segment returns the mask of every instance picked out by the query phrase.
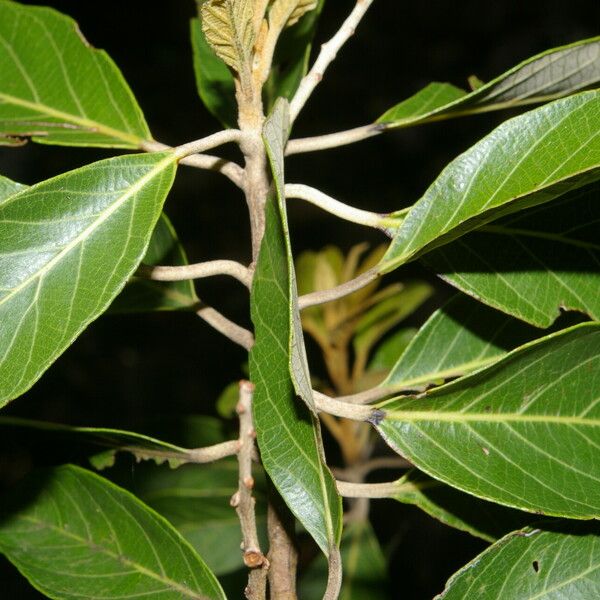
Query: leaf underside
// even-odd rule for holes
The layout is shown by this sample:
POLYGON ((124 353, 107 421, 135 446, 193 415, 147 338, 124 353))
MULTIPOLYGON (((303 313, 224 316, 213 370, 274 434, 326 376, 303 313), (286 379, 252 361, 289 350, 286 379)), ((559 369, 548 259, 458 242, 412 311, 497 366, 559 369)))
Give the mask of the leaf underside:
POLYGON ((401 397, 380 404, 385 416, 378 428, 388 443, 419 468, 435 478, 478 497, 523 510, 550 515, 584 519, 597 518, 600 514, 600 402, 600 324, 588 323, 571 328, 521 347, 487 368, 416 398, 401 397))
POLYGON ((8 0, 0 0, 0 136, 27 136, 38 142, 50 144, 130 148, 137 148, 141 141, 152 138, 138 104, 119 70, 104 51, 94 49, 84 38, 73 20, 49 8, 23 5, 8 0))

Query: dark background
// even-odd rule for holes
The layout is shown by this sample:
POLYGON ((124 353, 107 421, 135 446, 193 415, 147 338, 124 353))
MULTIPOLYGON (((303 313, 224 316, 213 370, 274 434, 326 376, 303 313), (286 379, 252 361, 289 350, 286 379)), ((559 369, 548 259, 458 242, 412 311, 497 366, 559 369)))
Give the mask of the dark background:
MULTIPOLYGON (((485 81, 537 52, 598 34, 600 23, 600 4, 595 0, 551 1, 516 1, 408 2, 377 0, 350 42, 339 55, 298 120, 293 136, 327 133, 369 123, 394 104, 433 81, 448 81, 463 87, 471 73, 485 81)), ((87 330, 32 390, 3 410, 4 414, 75 424, 148 430, 147 418, 165 414, 212 414, 215 399, 225 385, 241 376, 245 353, 221 337, 192 314, 156 314, 101 318, 87 330)), ((173 145, 202 137, 220 128, 196 97, 187 24, 195 9, 193 0, 166 2, 53 0, 50 5, 74 17, 92 45, 106 49, 124 73, 144 111, 155 139, 173 145)), ((400 131, 334 151, 289 157, 287 180, 310 184, 352 205, 378 211, 391 211, 413 203, 447 162, 499 123, 507 114, 492 114, 400 131)), ((485 544, 438 524, 416 510, 386 501, 372 508, 375 525, 391 555, 392 598, 425 599, 440 591, 449 575, 481 550, 485 544)), ((166 206, 192 261, 226 258, 249 262, 249 237, 245 204, 240 193, 221 176, 182 167, 166 206)), ((29 144, 19 149, 0 149, 0 173, 28 185, 115 153, 29 144)), ((358 241, 383 242, 376 233, 334 219, 317 209, 295 201, 289 208, 294 249, 318 249, 330 242, 347 249, 358 241)), ((249 327, 247 293, 238 283, 220 278, 198 283, 200 297, 237 321, 249 327)), ((0 486, 8 485, 41 460, 27 439, 14 440, 0 437, 0 486)), ((0 599, 40 598, 9 564, 0 561, 0 599)), ((316 44, 331 37, 354 4, 349 0, 330 0, 325 4, 316 44)), ((45 447, 41 461, 51 463, 65 459, 63 448, 45 447)), ((449 291, 437 281, 439 294, 414 320, 421 321, 449 291)), ((404 270, 399 276, 434 278, 415 264, 404 270)))

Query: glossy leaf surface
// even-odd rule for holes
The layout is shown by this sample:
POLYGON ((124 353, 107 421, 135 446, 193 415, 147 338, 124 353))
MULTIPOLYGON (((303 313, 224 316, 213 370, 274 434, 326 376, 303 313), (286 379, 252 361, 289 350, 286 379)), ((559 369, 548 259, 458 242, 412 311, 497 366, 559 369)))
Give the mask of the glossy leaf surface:
POLYGON ((381 271, 389 271, 421 254, 447 243, 488 222, 510 213, 547 202, 567 192, 597 180, 600 176, 600 91, 592 91, 561 99, 507 121, 449 164, 417 203, 411 208, 382 261, 381 271))
POLYGON ((575 518, 594 518, 600 516, 600 456, 598 452, 600 425, 600 325, 583 324, 547 337, 515 350, 486 369, 418 397, 397 398, 383 403, 379 407, 386 413, 378 428, 388 443, 419 468, 437 479, 482 498, 531 512, 575 518))
POLYGON ((600 321, 600 185, 594 184, 568 194, 551 203, 522 212, 485 226, 444 247, 425 256, 423 261, 442 277, 456 287, 484 302, 539 327, 547 327, 556 319, 561 309, 580 311, 600 321))
MULTIPOLYGON (((173 310, 191 310, 199 301, 192 281, 159 282, 135 275, 109 308, 112 313, 122 313, 173 310)), ((175 229, 166 214, 163 212, 153 231, 147 251, 142 261, 143 265, 159 265, 180 266, 188 264, 186 253, 177 236, 175 229)))
POLYGON ((196 553, 166 521, 128 492, 85 470, 72 466, 64 466, 32 477, 12 496, 3 503, 2 512, 5 516, 0 526, 0 550, 36 588, 51 598, 70 599, 122 599, 143 595, 164 600, 190 598, 200 600, 225 598, 216 579, 196 553))
POLYGON ((119 157, 95 163, 40 183, 11 196, 0 204, 0 370, 0 407, 29 388, 90 322, 106 309, 137 267, 145 252, 176 170, 175 160, 170 152, 119 157))
MULTIPOLYGON (((341 502, 332 476, 323 461, 319 425, 318 421, 303 401, 297 398, 292 373, 292 339, 295 334, 290 311, 293 290, 291 276, 293 267, 288 256, 288 241, 278 199, 270 194, 266 207, 266 230, 262 242, 251 295, 251 312, 255 330, 255 343, 250 354, 250 378, 256 386, 253 403, 254 418, 258 442, 264 467, 288 506, 313 537, 325 554, 329 554, 336 545, 341 533, 341 502)), ((283 175, 281 165, 285 119, 283 113, 276 113, 270 134, 265 128, 265 137, 278 187, 282 185, 283 175)))
POLYGON ((470 93, 450 84, 434 82, 389 110, 377 120, 389 127, 401 127, 454 117, 545 101, 582 90, 600 82, 600 38, 594 38, 544 52, 525 61, 487 83, 480 85, 470 93))
POLYGON ((584 600, 600 596, 600 528, 597 523, 576 523, 560 522, 552 526, 544 526, 540 529, 530 528, 512 533, 496 543, 459 571, 449 580, 443 593, 436 597, 437 600, 460 600, 475 597, 481 600, 501 600, 512 598, 557 600, 561 599, 584 600))
POLYGON ((27 186, 20 184, 0 175, 0 204, 6 199, 12 195, 24 190, 27 186))
POLYGON ((104 51, 94 49, 84 38, 73 20, 49 8, 21 5, 13 1, 0 0, 0 135, 29 136, 37 142, 52 144, 136 148, 142 140, 151 139, 151 135, 133 95, 119 70, 104 51))
POLYGON ((457 295, 443 307, 434 312, 422 327, 392 368, 387 378, 381 385, 395 389, 415 389, 474 371, 489 365, 510 350, 540 335, 540 331, 486 306, 463 295, 457 295))

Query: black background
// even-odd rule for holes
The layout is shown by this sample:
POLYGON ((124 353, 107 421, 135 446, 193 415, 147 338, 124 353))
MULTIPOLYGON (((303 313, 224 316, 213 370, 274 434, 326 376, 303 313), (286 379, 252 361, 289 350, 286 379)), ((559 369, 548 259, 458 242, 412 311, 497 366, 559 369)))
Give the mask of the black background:
MULTIPOLYGON (((409 2, 376 0, 357 32, 332 65, 295 126, 294 137, 338 131, 371 122, 392 105, 433 81, 448 81, 464 87, 471 73, 486 81, 521 60, 546 49, 597 34, 600 24, 600 3, 594 1, 409 2)), ((215 399, 225 385, 241 376, 245 354, 190 314, 157 314, 102 318, 91 326, 32 390, 2 411, 6 414, 84 425, 145 429, 147 417, 195 413, 212 414, 215 399)), ((197 98, 193 75, 188 30, 195 8, 192 0, 170 2, 54 0, 52 6, 76 19, 89 42, 108 51, 125 75, 145 113, 155 139, 173 145, 199 138, 220 128, 197 98)), ((415 202, 444 165, 501 121, 507 114, 491 114, 396 132, 339 150, 289 158, 286 179, 310 184, 354 206, 388 212, 415 202)), ((375 525, 391 554, 392 598, 425 599, 440 591, 448 576, 482 549, 485 544, 436 523, 415 509, 384 501, 371 508, 375 525)), ((249 262, 249 239, 246 208, 241 194, 219 175, 182 167, 166 206, 192 261, 226 258, 249 262)), ((73 149, 30 144, 20 149, 0 149, 0 173, 21 182, 30 184, 115 153, 91 149, 73 149)), ((358 241, 383 242, 377 234, 334 219, 312 207, 296 202, 289 207, 294 249, 318 249, 330 242, 347 249, 358 241)), ((199 296, 235 320, 249 327, 247 293, 239 284, 219 278, 198 283, 199 296)), ((29 449, 27 440, 0 439, 0 486, 7 486, 40 460, 29 449)), ((10 565, 0 561, 0 599, 40 598, 10 565)), ((335 32, 354 3, 349 0, 328 0, 322 16, 316 47, 335 32)), ((449 291, 437 281, 438 297, 414 318, 421 321, 449 291)), ((395 277, 424 277, 433 281, 432 276, 414 264, 395 277)), ((62 449, 44 448, 44 463, 62 460, 62 449)))

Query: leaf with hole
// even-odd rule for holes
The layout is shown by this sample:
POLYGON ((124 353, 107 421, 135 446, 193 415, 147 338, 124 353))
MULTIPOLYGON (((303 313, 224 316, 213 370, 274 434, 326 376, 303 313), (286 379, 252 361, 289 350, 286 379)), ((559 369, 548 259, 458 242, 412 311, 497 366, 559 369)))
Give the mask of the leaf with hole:
POLYGON ((0 0, 0 136, 30 137, 37 142, 50 144, 128 148, 137 148, 142 141, 152 138, 135 98, 117 67, 105 52, 92 47, 84 38, 73 20, 49 8, 23 5, 8 0, 0 0))
MULTIPOLYGON (((199 301, 192 281, 159 282, 135 274, 110 307, 110 313, 124 313, 175 310, 191 310, 198 305, 199 301)), ((188 264, 186 253, 177 236, 175 229, 164 211, 153 231, 149 246, 141 264, 153 266, 158 265, 181 266, 188 264)))
POLYGON ((565 96, 592 86, 600 81, 600 38, 596 37, 546 51, 528 59, 487 83, 479 83, 471 93, 447 83, 431 83, 411 97, 388 110, 377 122, 389 128, 405 127, 455 117, 543 102, 565 96))
POLYGON ((417 203, 411 208, 382 260, 380 268, 385 273, 435 248, 443 245, 495 219, 554 199, 569 191, 600 179, 600 91, 592 91, 561 99, 507 121, 449 164, 417 203))
POLYGON ((187 598, 201 600, 225 598, 218 582, 202 560, 169 523, 129 493, 93 473, 74 466, 65 466, 33 475, 14 492, 3 498, 0 528, 0 550, 38 590, 52 598, 69 599, 119 599, 144 596, 176 600, 187 598))
POLYGON ((506 598, 553 599, 585 600, 598 597, 600 593, 600 526, 596 523, 577 523, 560 521, 551 525, 543 524, 537 528, 531 527, 511 533, 493 545, 456 573, 447 583, 445 589, 436 600, 461 600, 473 597, 483 600, 502 600, 506 598))
POLYGON ((422 260, 448 282, 485 303, 539 327, 548 327, 557 318, 561 309, 581 311, 596 320, 600 320, 600 246, 598 233, 600 228, 600 185, 596 183, 570 193, 551 203, 524 211, 485 226, 440 249, 427 254, 422 260))
POLYGON ((466 374, 490 365, 510 350, 539 336, 540 331, 463 295, 458 294, 441 308, 433 313, 398 359, 386 379, 380 385, 394 390, 411 389, 418 389, 431 384, 466 374))
MULTIPOLYGON (((318 419, 311 413, 304 400, 295 397, 297 382, 292 374, 305 369, 306 365, 298 365, 298 370, 292 366, 294 348, 298 351, 302 338, 297 338, 293 318, 300 320, 297 311, 290 312, 295 286, 286 227, 278 198, 272 193, 268 198, 266 208, 266 227, 257 264, 251 296, 251 310, 256 340, 250 354, 250 376, 256 386, 253 403, 253 409, 258 442, 264 467, 284 500, 326 555, 336 554, 341 531, 342 506, 333 478, 324 462, 318 419)), ((284 100, 266 125, 264 135, 278 189, 283 185, 282 161, 284 138, 287 134, 284 100)))
POLYGON ((94 163, 32 186, 4 200, 0 207, 0 407, 27 390, 86 327, 106 309, 123 287, 142 259, 175 174, 175 157, 171 152, 118 157, 94 163))
POLYGON ((416 466, 433 477, 478 497, 530 512, 581 519, 597 518, 600 514, 600 460, 599 447, 600 411, 600 323, 586 323, 556 333, 516 349, 486 369, 416 397, 400 397, 382 403, 378 406, 385 414, 377 427, 387 442, 416 466))

